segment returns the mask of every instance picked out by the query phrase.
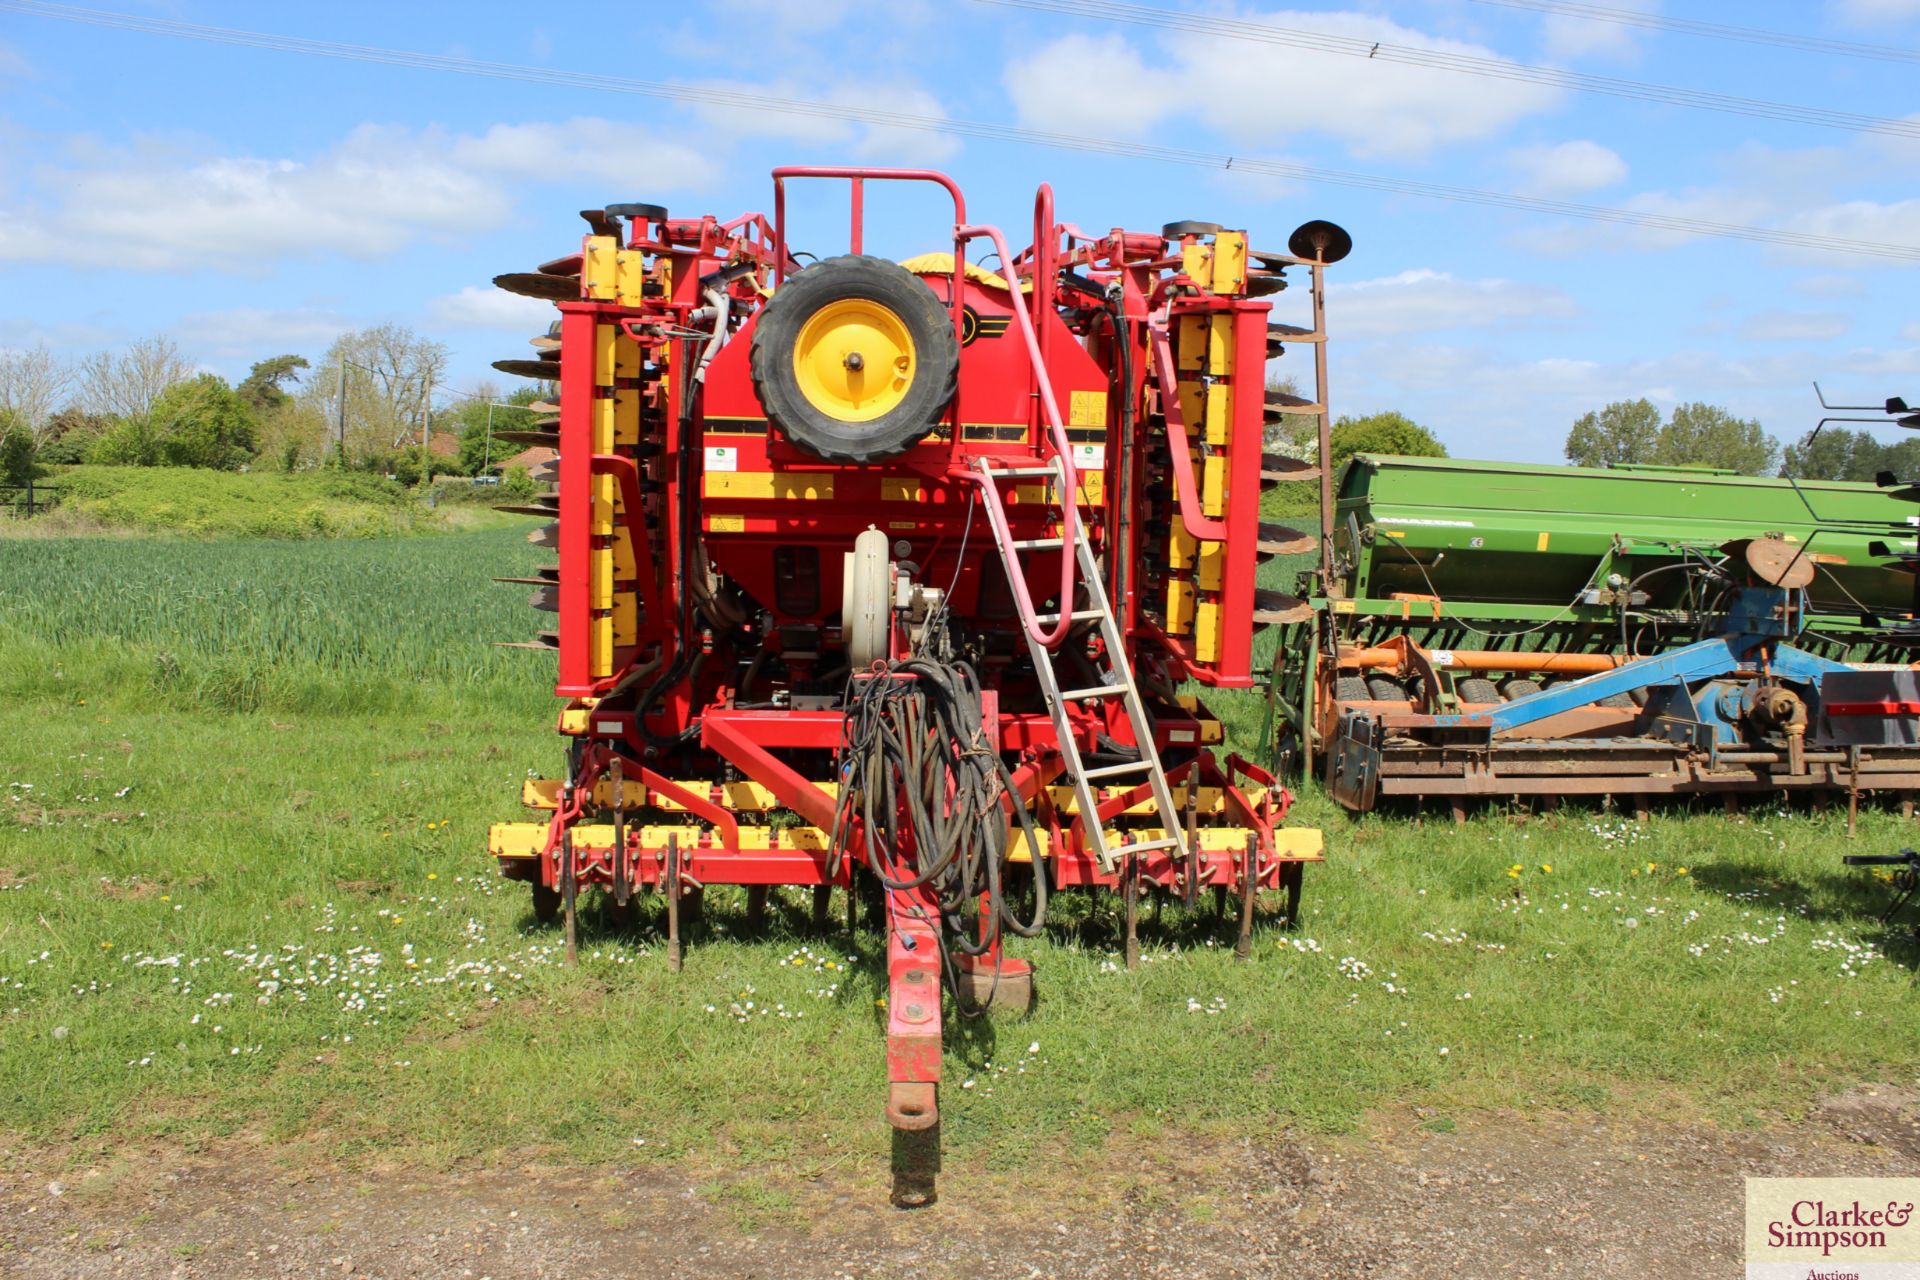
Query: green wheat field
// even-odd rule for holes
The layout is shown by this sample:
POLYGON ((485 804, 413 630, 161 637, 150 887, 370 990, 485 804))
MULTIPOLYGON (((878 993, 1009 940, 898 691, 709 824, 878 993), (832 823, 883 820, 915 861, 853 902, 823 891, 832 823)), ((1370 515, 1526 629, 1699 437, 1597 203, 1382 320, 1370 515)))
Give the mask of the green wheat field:
MULTIPOLYGON (((717 889, 680 975, 667 972, 657 903, 626 933, 589 908, 578 969, 563 968, 558 932, 535 926, 525 887, 498 881, 484 848, 488 823, 517 816, 520 780, 559 767, 547 656, 496 648, 546 621, 491 577, 525 572, 540 556, 512 529, 424 537, 301 541, 0 538, 0 1141, 92 1160, 148 1142, 272 1141, 339 1159, 661 1161, 781 1176, 884 1155, 881 944, 873 933, 809 932, 803 892, 779 899, 766 937, 743 939, 744 904, 717 889)), ((1465 1111, 1635 1111, 1750 1126, 1801 1111, 1822 1093, 1864 1081, 1917 1081, 1915 948, 1878 918, 1890 887, 1839 864, 1844 851, 1896 849, 1913 834, 1891 810, 1869 805, 1851 842, 1838 812, 1664 808, 1642 826, 1597 808, 1480 811, 1465 828, 1398 815, 1346 816, 1307 787, 1294 818, 1326 829, 1328 862, 1309 869, 1299 928, 1262 921, 1250 964, 1232 959, 1233 921, 1171 903, 1147 914, 1142 968, 1123 969, 1114 899, 1064 898, 1049 936, 1012 947, 1038 965, 1036 1008, 1025 1019, 950 1020, 942 1124, 949 1166, 1017 1170, 1126 1136, 1363 1129, 1372 1113, 1416 1108, 1436 1126, 1465 1111)), ((1258 696, 1212 697, 1245 752, 1261 718, 1258 696)))

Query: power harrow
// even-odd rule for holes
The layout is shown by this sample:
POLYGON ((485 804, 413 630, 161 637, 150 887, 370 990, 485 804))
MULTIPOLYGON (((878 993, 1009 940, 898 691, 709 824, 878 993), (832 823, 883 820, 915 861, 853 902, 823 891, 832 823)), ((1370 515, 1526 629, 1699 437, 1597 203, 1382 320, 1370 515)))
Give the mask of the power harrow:
POLYGON ((1251 248, 1245 233, 1198 222, 1092 233, 1055 219, 1050 188, 1037 192, 1031 245, 1015 254, 997 228, 972 223, 957 184, 933 171, 786 167, 773 172, 773 215, 678 217, 646 203, 590 209, 578 248, 496 285, 554 303, 559 318, 531 357, 495 366, 556 387, 536 428, 514 438, 557 450, 550 492, 512 509, 544 519, 530 539, 556 551, 556 563, 524 581, 555 624, 530 644, 556 653, 566 771, 523 788, 539 820, 496 824, 489 840, 505 876, 529 882, 540 918, 564 917, 570 945, 579 893, 605 893, 619 912, 646 894, 663 900, 669 964, 678 967, 688 919, 707 886, 744 885, 750 919, 776 886, 809 886, 823 927, 836 887, 886 930, 886 1118, 904 1134, 934 1131, 946 992, 966 1008, 1027 1006, 1033 973, 1002 941, 1041 932, 1049 894, 1102 888, 1123 895, 1130 963, 1141 894, 1237 896, 1242 956, 1262 889, 1283 894, 1286 918, 1297 916, 1304 864, 1322 858, 1319 832, 1285 826, 1291 796, 1264 767, 1224 751, 1222 724, 1189 689, 1249 689, 1255 631, 1307 617, 1304 602, 1256 587, 1261 560, 1314 539, 1259 522, 1262 489, 1312 470, 1262 451, 1270 421, 1324 410, 1324 330, 1270 325, 1268 296, 1304 273, 1319 317, 1324 267, 1351 247, 1337 226, 1307 223, 1280 253, 1251 248), (895 263, 863 252, 865 200, 876 185, 924 183, 951 199, 953 218, 926 255, 895 263), (845 253, 814 259, 788 243, 787 198, 800 179, 831 179, 851 196, 845 253), (1266 361, 1292 343, 1316 349, 1315 399, 1267 393, 1266 361), (967 257, 984 248, 997 257, 997 275, 967 257))
POLYGON ((1340 803, 1361 811, 1396 797, 1444 802, 1461 821, 1474 798, 1611 797, 1643 816, 1652 797, 1710 795, 1736 809, 1743 797, 1807 794, 1818 807, 1844 796, 1851 820, 1863 793, 1891 794, 1909 809, 1920 780, 1920 671, 1915 671, 1914 489, 1890 475, 1868 484, 1749 477, 1706 469, 1640 466, 1594 469, 1364 455, 1349 463, 1325 512, 1319 565, 1301 576, 1313 615, 1282 635, 1270 692, 1275 757, 1320 776, 1340 803))

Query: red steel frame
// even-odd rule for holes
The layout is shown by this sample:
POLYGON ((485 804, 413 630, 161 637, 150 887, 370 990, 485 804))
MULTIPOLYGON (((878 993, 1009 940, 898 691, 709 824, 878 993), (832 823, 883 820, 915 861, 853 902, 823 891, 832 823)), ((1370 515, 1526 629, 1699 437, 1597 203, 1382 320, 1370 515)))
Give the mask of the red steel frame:
MULTIPOLYGON (((631 529, 648 511, 641 468, 632 457, 592 449, 595 401, 614 389, 597 386, 593 356, 596 325, 614 323, 665 353, 701 304, 702 270, 743 261, 778 284, 788 273, 786 183, 819 178, 849 181, 851 251, 862 251, 866 183, 879 180, 934 183, 953 197, 953 260, 947 301, 958 337, 965 334, 966 246, 975 239, 990 240, 1011 283, 1012 317, 1027 359, 1027 445, 969 448, 967 406, 981 391, 963 379, 948 413, 946 482, 982 487, 987 520, 1010 538, 1009 511, 972 461, 983 453, 1058 459, 1068 494, 1079 494, 1080 480, 1056 395, 1055 270, 1075 266, 1117 286, 1122 313, 1111 340, 1133 346, 1132 385, 1103 384, 1138 407, 1132 439, 1121 439, 1113 404, 1105 412, 1118 473, 1109 464, 1104 510, 1094 533, 1109 549, 1107 564, 1130 566, 1116 601, 1126 633, 1169 656, 1172 674, 1232 688, 1249 686, 1260 469, 1259 447, 1230 447, 1230 501, 1225 518, 1204 516, 1190 460, 1172 340, 1176 320, 1195 313, 1232 315, 1236 368, 1247 383, 1234 398, 1234 440, 1262 440, 1267 303, 1169 287, 1181 260, 1159 236, 1115 230, 1099 238, 1053 221, 1052 192, 1043 186, 1036 195, 1034 244, 1016 259, 997 228, 968 223, 964 197, 952 179, 935 171, 829 167, 776 168, 772 223, 754 214, 723 224, 711 219, 635 224, 628 243, 670 264, 671 291, 636 309, 607 301, 560 302, 558 695, 581 702, 614 690, 644 654, 665 666, 698 642, 680 626, 683 505, 702 500, 684 425, 696 421, 698 391, 677 367, 653 387, 664 465, 678 468, 655 513, 666 543, 660 563, 639 565, 639 642, 618 654, 612 675, 594 677, 589 646, 592 478, 613 476, 631 529), (1142 615, 1137 576, 1146 536, 1127 508, 1143 495, 1145 421, 1153 395, 1166 424, 1178 518, 1197 540, 1225 543, 1220 654, 1207 663, 1142 615)), ((734 708, 727 689, 713 701, 683 679, 641 725, 631 708, 610 706, 561 725, 583 742, 535 873, 549 887, 560 883, 562 849, 570 850, 575 881, 677 891, 669 861, 688 884, 848 885, 852 860, 798 848, 741 848, 738 821, 713 792, 675 782, 646 764, 648 727, 698 725, 698 746, 770 790, 777 803, 824 831, 834 830, 835 802, 775 751, 838 749, 845 727, 838 710, 734 708), (620 847, 562 837, 578 820, 617 750, 628 779, 709 824, 710 831, 672 849, 628 825, 620 847)), ((1271 777, 1231 756, 1223 767, 1200 743, 1200 721, 1161 718, 1152 749, 1196 743, 1192 761, 1169 771, 1169 780, 1216 787, 1252 838, 1244 851, 1195 848, 1190 860, 1152 853, 1105 872, 1087 850, 1082 813, 1063 830, 1049 803, 1041 805, 1054 845, 1038 872, 1060 887, 1156 884, 1190 894, 1199 886, 1227 888, 1244 896, 1297 884, 1302 856, 1282 848, 1274 837, 1290 799, 1271 777), (1258 803, 1235 781, 1242 776, 1267 786, 1258 803)), ((933 1125, 941 1059, 939 916, 928 890, 889 891, 887 900, 889 1120, 903 1130, 933 1125)), ((1062 758, 1046 713, 999 712, 989 691, 987 730, 999 750, 1018 757, 1014 803, 1029 804, 1059 775, 1062 758)), ((1050 648, 1065 639, 1072 619, 1041 630, 1025 580, 1014 581, 1019 620, 1050 648)), ((1123 722, 1081 709, 1075 729, 1089 749, 1098 734, 1123 732, 1123 722)), ((1094 820, 1109 822, 1147 795, 1143 786, 1103 802, 1094 820)), ((1061 555, 1059 599, 1072 601, 1076 568, 1072 554, 1061 555)), ((1011 974, 1025 969, 995 949, 971 963, 1011 974)), ((1065 501, 1059 516, 1070 548, 1079 503, 1065 501)), ((899 867, 909 864, 912 850, 868 851, 899 867)), ((975 547, 991 555, 988 532, 974 528, 975 547)), ((1015 508, 1013 517, 1030 528, 1038 513, 1015 508)), ((856 826, 848 847, 865 843, 856 826)))

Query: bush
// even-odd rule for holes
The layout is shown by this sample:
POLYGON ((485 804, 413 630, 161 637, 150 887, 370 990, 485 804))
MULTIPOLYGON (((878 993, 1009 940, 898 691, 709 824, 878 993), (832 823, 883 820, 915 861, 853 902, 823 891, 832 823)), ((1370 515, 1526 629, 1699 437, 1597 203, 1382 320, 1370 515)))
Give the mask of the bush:
POLYGON ((498 491, 502 497, 511 500, 530 498, 540 491, 539 485, 535 482, 526 468, 522 466, 514 466, 507 469, 502 478, 498 491))
POLYGON ((83 451, 83 461, 93 465, 117 467, 153 467, 161 465, 163 457, 160 439, 150 418, 143 416, 118 420, 88 442, 83 451))
POLYGON ((237 471, 251 461, 257 446, 257 425, 251 406, 218 375, 205 374, 167 388, 155 402, 150 417, 160 442, 162 458, 167 465, 237 471))
POLYGON ((294 539, 325 537, 369 537, 430 530, 438 522, 397 485, 377 476, 334 470, 293 474, 262 472, 235 474, 203 469, 84 466, 65 471, 60 480, 64 507, 76 516, 104 525, 161 533, 294 539))

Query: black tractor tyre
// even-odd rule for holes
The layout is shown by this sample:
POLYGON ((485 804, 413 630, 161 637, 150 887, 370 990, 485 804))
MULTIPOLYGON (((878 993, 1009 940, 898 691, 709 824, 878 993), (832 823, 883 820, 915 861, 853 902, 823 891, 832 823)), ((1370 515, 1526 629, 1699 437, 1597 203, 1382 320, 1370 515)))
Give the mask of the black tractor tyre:
POLYGON ((926 283, 894 262, 863 255, 845 255, 821 261, 790 277, 774 294, 757 320, 749 354, 749 372, 757 395, 770 420, 795 444, 826 461, 866 464, 893 458, 922 439, 937 423, 958 389, 959 349, 951 314, 926 283), (900 319, 914 343, 916 362, 912 380, 901 402, 880 417, 866 421, 843 421, 818 408, 802 391, 795 368, 795 346, 808 319, 825 305, 848 300, 868 300, 884 306, 900 319))
POLYGON ((1498 687, 1490 680, 1482 678, 1467 678, 1459 681, 1454 688, 1460 701, 1481 704, 1496 704, 1502 701, 1498 687))

